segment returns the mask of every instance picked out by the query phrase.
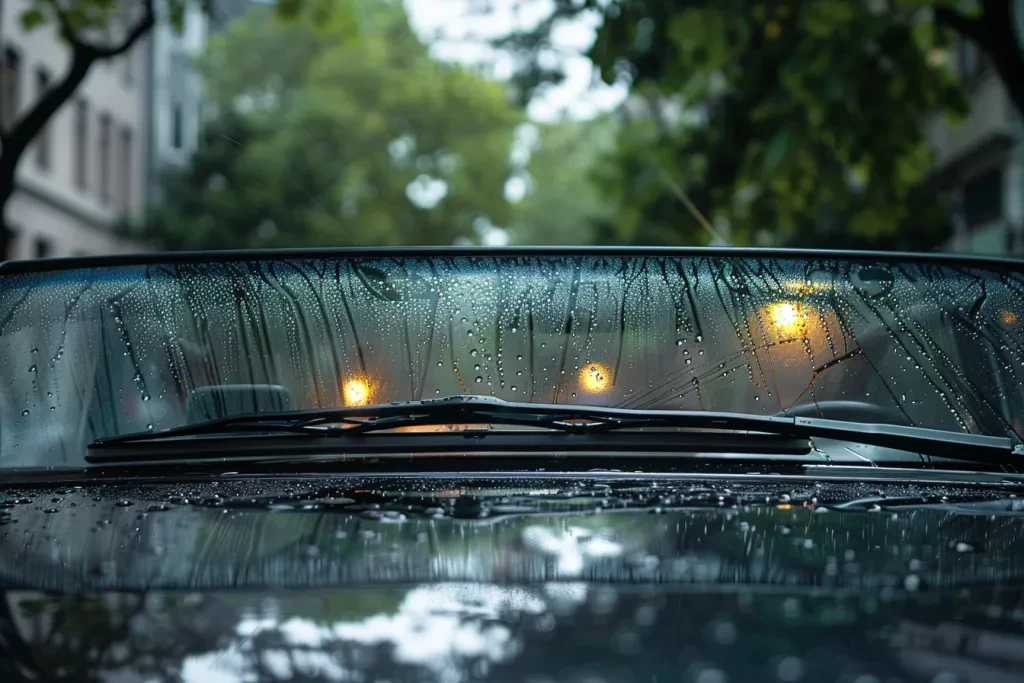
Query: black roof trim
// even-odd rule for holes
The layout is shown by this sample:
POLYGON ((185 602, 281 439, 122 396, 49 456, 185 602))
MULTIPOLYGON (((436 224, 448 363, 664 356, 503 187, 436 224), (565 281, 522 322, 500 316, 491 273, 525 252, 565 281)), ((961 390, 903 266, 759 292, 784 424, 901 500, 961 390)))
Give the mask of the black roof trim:
POLYGON ((576 256, 637 257, 723 257, 820 259, 824 258, 863 261, 917 261, 940 264, 1024 270, 1024 259, 929 252, 931 253, 727 247, 520 247, 432 246, 428 247, 360 247, 138 253, 133 254, 11 261, 0 263, 0 275, 48 272, 74 269, 183 263, 204 263, 275 260, 282 259, 351 258, 477 257, 484 258, 537 256, 568 257, 576 256))

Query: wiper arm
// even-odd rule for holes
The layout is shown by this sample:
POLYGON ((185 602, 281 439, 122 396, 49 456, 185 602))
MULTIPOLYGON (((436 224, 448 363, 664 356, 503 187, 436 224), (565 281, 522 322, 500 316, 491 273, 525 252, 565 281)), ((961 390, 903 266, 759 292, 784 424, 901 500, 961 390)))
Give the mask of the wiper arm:
MULTIPOLYGON (((398 402, 388 404, 233 416, 159 431, 122 435, 94 442, 89 448, 91 452, 123 446, 188 437, 233 435, 246 433, 273 434, 298 434, 321 437, 349 437, 405 427, 449 425, 509 425, 554 430, 570 434, 591 434, 628 429, 654 428, 742 432, 798 439, 824 438, 911 452, 923 455, 998 464, 1011 461, 1016 456, 1011 439, 897 425, 856 423, 818 418, 750 415, 741 413, 695 411, 639 410, 608 407, 509 402, 494 397, 470 395, 420 401, 398 402)), ((91 462, 108 461, 108 456, 90 457, 85 459, 91 462)))

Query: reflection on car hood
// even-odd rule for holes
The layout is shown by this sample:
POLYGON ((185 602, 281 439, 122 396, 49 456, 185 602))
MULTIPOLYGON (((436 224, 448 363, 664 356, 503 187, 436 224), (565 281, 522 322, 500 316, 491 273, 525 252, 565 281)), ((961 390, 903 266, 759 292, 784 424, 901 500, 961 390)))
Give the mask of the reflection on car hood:
POLYGON ((541 478, 460 482, 440 479, 242 480, 180 485, 88 485, 51 489, 0 489, 0 680, 150 681, 565 680, 728 682, 745 681, 1018 681, 1024 676, 1024 547, 1019 504, 1009 491, 912 485, 703 482, 603 478, 580 482, 541 478))

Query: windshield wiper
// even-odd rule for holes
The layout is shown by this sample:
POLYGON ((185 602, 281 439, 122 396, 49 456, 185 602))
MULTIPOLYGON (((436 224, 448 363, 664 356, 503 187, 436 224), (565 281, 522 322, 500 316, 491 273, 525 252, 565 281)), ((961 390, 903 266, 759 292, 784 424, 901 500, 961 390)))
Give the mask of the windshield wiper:
MULTIPOLYGON (((250 434, 350 438, 370 433, 409 427, 455 425, 520 426, 575 435, 592 436, 620 430, 652 429, 693 430, 706 441, 740 434, 752 437, 802 439, 804 447, 795 452, 809 453, 811 438, 829 439, 905 451, 928 456, 996 464, 1012 462, 1018 456, 1010 439, 897 425, 846 422, 819 418, 750 415, 741 413, 626 409, 609 407, 508 402, 494 397, 472 395, 375 405, 233 416, 164 430, 122 435, 96 441, 89 446, 88 463, 115 462, 124 459, 138 459, 138 454, 123 458, 113 452, 123 447, 158 442, 171 442, 188 437, 216 437, 250 434)), ((478 437, 509 432, 470 430, 452 433, 478 437)), ((662 439, 684 438, 688 432, 660 432, 662 439)), ((436 434, 416 434, 429 439, 436 434)), ((787 452, 793 452, 792 441, 787 452)))

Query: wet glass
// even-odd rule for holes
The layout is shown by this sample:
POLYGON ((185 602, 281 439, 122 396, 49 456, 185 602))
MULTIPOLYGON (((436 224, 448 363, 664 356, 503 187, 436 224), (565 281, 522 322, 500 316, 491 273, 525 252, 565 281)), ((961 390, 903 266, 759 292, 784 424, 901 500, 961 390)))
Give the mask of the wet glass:
POLYGON ((372 254, 191 262, 157 255, 152 263, 46 272, 10 272, 0 277, 0 342, 5 363, 0 368, 0 467, 81 465, 86 445, 96 438, 183 425, 189 420, 189 401, 210 387, 273 386, 279 408, 317 408, 477 394, 527 402, 773 414, 818 415, 1001 436, 1019 434, 1021 364, 1020 297, 1024 284, 1011 265, 921 260, 787 257, 767 258, 696 252, 690 255, 429 255, 393 258, 372 254))

